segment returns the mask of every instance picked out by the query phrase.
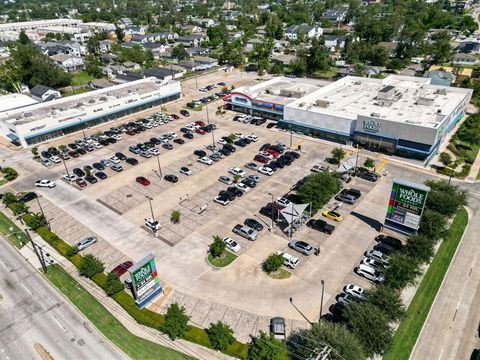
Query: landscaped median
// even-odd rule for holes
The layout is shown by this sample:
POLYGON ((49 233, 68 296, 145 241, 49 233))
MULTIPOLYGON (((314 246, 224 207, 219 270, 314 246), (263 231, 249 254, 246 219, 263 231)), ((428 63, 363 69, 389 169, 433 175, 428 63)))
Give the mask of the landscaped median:
POLYGON ((456 215, 449 230, 448 234, 441 244, 413 298, 407 310, 406 315, 394 335, 392 345, 389 351, 384 357, 385 360, 395 360, 408 359, 416 342, 445 275, 448 269, 468 223, 468 215, 465 209, 461 208, 456 215))
POLYGON ((15 247, 20 248, 29 241, 25 233, 18 228, 4 213, 0 212, 0 234, 9 240, 15 247))

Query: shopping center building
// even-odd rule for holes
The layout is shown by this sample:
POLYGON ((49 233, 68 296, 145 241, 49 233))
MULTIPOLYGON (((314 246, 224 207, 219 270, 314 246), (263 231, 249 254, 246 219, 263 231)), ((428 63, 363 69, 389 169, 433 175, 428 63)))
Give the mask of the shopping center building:
POLYGON ((181 89, 180 82, 171 80, 165 81, 150 77, 107 88, 80 94, 51 101, 0 112, 0 133, 12 141, 25 147, 63 136, 67 134, 119 118, 136 112, 172 101, 181 97, 181 89))
MULTIPOLYGON (((294 97, 276 112, 276 119, 281 127, 297 132, 306 134, 344 144, 356 145, 373 150, 396 155, 420 159, 428 162, 436 153, 442 142, 464 116, 472 94, 470 89, 430 85, 430 79, 392 75, 384 79, 365 78, 349 76, 298 97, 294 97)), ((262 115, 271 114, 256 106, 257 99, 254 95, 242 110, 262 115)), ((236 94, 226 100, 234 111, 242 106, 236 99, 236 94)), ((275 84, 282 84, 278 81, 268 84, 271 80, 262 84, 264 88, 275 88, 275 84)), ((277 110, 275 102, 267 105, 262 104, 265 108, 277 110)), ((235 92, 242 92, 241 87, 235 92)), ((277 87, 274 91, 281 92, 277 87)))

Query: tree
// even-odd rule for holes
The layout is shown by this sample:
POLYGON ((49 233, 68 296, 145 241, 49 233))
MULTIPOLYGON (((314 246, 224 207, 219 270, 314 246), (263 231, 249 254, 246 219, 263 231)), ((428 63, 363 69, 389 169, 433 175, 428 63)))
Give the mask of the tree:
POLYGON ((212 345, 214 349, 222 351, 226 349, 227 347, 235 342, 235 338, 233 335, 233 331, 229 325, 225 324, 220 321, 216 323, 211 323, 209 327, 206 331, 212 345))
POLYGON ((439 161, 446 167, 450 167, 452 163, 452 158, 450 154, 446 152, 443 152, 439 154, 439 161))
POLYGON ((25 224, 31 228, 31 229, 36 230, 41 226, 45 226, 46 222, 46 220, 44 216, 40 213, 33 213, 29 214, 26 214, 23 218, 25 222, 25 224))
POLYGON ((418 261, 405 254, 401 253, 395 253, 389 257, 389 261, 388 266, 384 271, 385 275, 385 284, 395 289, 402 289, 408 285, 414 285, 416 278, 420 274, 418 261))
POLYGON ((31 42, 28 36, 25 32, 26 31, 21 31, 19 35, 19 40, 18 40, 21 44, 26 45, 31 43, 31 42))
POLYGON ((170 218, 173 223, 177 223, 180 222, 181 214, 182 213, 178 210, 173 210, 171 214, 171 218, 170 218))
POLYGON ((32 147, 31 151, 33 156, 36 158, 38 157, 38 147, 32 147))
POLYGON ((413 258, 415 258, 421 263, 426 263, 430 261, 434 254, 434 247, 435 241, 426 236, 422 234, 416 234, 410 236, 407 240, 407 242, 403 250, 406 254, 413 258))
POLYGON ((286 352, 286 348, 284 342, 278 340, 273 337, 273 335, 268 335, 261 330, 258 337, 252 337, 251 343, 248 349, 247 360, 276 360, 281 359, 285 356, 286 352))
POLYGON ((165 316, 165 323, 161 326, 161 330, 165 333, 173 340, 183 337, 184 333, 188 330, 188 322, 190 318, 188 315, 186 315, 185 309, 182 305, 181 307, 176 303, 172 303, 169 307, 165 316))
POLYGON ((305 183, 300 188, 297 193, 303 203, 312 203, 312 213, 315 213, 329 201, 335 193, 336 194, 341 189, 341 185, 337 177, 332 173, 322 173, 309 174, 305 183))
POLYGON ((370 169, 374 167, 375 167, 375 161, 372 159, 367 157, 366 161, 365 159, 363 166, 369 169, 370 169))
POLYGON ((240 175, 234 175, 233 177, 233 181, 236 183, 238 183, 240 181, 241 177, 240 175))
POLYGON ((93 55, 88 55, 86 59, 86 64, 85 68, 86 72, 96 78, 99 78, 102 74, 101 62, 97 56, 93 55))
POLYGON ((327 71, 330 67, 331 62, 330 58, 327 53, 324 45, 318 40, 314 39, 310 48, 308 51, 308 55, 306 60, 307 68, 307 72, 311 74, 315 73, 317 71, 327 71))
POLYGON ((107 278, 103 287, 103 288, 105 292, 108 296, 111 296, 123 290, 124 287, 122 283, 119 278, 118 274, 112 271, 112 272, 108 273, 107 278))
POLYGON ((100 273, 104 271, 104 266, 103 264, 98 258, 91 254, 86 254, 88 255, 83 256, 81 263, 79 267, 79 271, 80 275, 89 278, 91 278, 98 273, 100 273))
POLYGON ((8 206, 9 205, 12 203, 16 202, 17 200, 16 196, 13 193, 7 192, 3 194, 2 201, 4 204, 8 206))
POLYGON ((428 238, 434 244, 441 238, 445 237, 447 230, 447 222, 445 216, 444 216, 436 211, 426 208, 423 213, 420 222, 419 234, 420 234, 428 238))
POLYGON ((118 42, 121 43, 123 40, 125 35, 123 31, 120 27, 116 26, 115 31, 116 37, 118 42))
POLYGON ((13 202, 8 205, 9 209, 13 212, 14 215, 19 215, 27 213, 29 209, 27 205, 23 202, 13 202))
POLYGON ((268 273, 271 273, 276 271, 280 269, 284 262, 284 260, 283 255, 274 253, 274 254, 269 255, 267 259, 264 261, 263 266, 263 270, 268 273))
POLYGON ((296 355, 291 359, 309 358, 312 354, 312 349, 317 349, 319 344, 326 344, 336 350, 330 353, 331 360, 361 360, 366 359, 366 355, 358 338, 343 325, 333 323, 325 321, 313 323, 310 328, 298 330, 291 334, 287 343, 290 351, 296 355))
POLYGON ((402 318, 405 314, 405 309, 399 292, 387 286, 382 285, 378 285, 369 289, 365 290, 364 295, 365 301, 377 307, 383 311, 387 317, 389 321, 396 321, 402 318))
POLYGON ((225 242, 218 236, 216 234, 213 238, 214 242, 210 244, 209 248, 210 254, 214 257, 218 257, 222 255, 225 250, 226 246, 225 242))
POLYGON ((446 31, 442 31, 433 35, 431 38, 433 41, 428 48, 427 53, 431 54, 430 55, 431 61, 434 64, 441 64, 448 61, 450 59, 452 52, 452 47, 450 43, 450 37, 446 31))
POLYGON ((453 216, 461 206, 467 205, 467 198, 466 191, 460 190, 456 186, 449 184, 446 181, 441 180, 437 181, 427 181, 424 183, 432 189, 427 196, 426 208, 433 210, 445 216, 453 216))
POLYGON ((335 147, 337 148, 332 149, 331 153, 332 157, 338 165, 345 157, 346 155, 346 152, 341 148, 335 147))
POLYGON ((345 314, 347 326, 350 330, 359 340, 365 352, 368 357, 373 357, 374 354, 382 355, 391 345, 393 333, 390 327, 387 315, 379 308, 369 303, 363 302, 355 302, 350 304, 345 310, 345 314))
POLYGON ((187 58, 188 56, 188 54, 183 45, 179 44, 179 45, 174 46, 172 50, 172 57, 177 59, 178 60, 183 60, 187 58))

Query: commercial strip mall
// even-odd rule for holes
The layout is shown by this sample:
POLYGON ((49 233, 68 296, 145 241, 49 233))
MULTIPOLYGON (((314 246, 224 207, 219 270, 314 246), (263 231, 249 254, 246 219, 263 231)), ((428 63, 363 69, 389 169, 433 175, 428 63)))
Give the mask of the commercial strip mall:
POLYGON ((127 115, 136 112, 172 101, 181 97, 181 87, 178 81, 164 81, 151 77, 123 84, 42 103, 29 105, 0 112, 0 133, 12 141, 25 147, 52 139, 127 115))
POLYGON ((428 161, 435 155, 440 145, 446 136, 464 116, 472 94, 470 89, 430 85, 430 79, 395 75, 391 75, 384 79, 367 78, 348 76, 332 83, 305 79, 278 77, 257 85, 240 87, 223 99, 229 109, 276 120, 282 128, 344 144, 357 145, 372 150, 428 161))

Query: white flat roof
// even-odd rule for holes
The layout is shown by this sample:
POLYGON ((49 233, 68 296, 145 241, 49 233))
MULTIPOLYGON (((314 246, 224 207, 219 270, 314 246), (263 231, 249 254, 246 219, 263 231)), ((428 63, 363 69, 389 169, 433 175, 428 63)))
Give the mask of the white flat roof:
POLYGON ((276 77, 267 81, 251 86, 243 86, 236 89, 232 92, 244 94, 255 100, 274 103, 284 105, 288 104, 297 99, 296 97, 281 95, 281 91, 297 92, 305 95, 313 92, 331 83, 322 80, 299 78, 276 77))
POLYGON ((35 104, 37 104, 37 101, 30 97, 23 94, 14 93, 6 95, 0 96, 0 113, 7 111, 16 109, 35 104))
POLYGON ((384 79, 365 78, 348 76, 299 99, 289 104, 289 108, 306 110, 314 112, 349 118, 355 118, 360 115, 391 121, 413 124, 425 127, 435 128, 467 97, 471 94, 472 90, 468 89, 430 85, 430 79, 395 75, 391 75, 384 79), (384 102, 381 98, 382 94, 394 94, 390 99, 387 95, 384 102))

